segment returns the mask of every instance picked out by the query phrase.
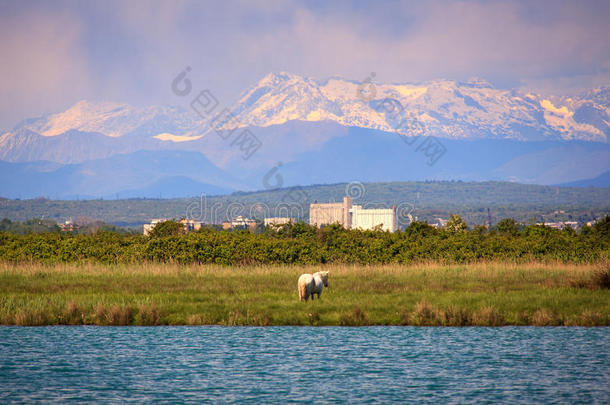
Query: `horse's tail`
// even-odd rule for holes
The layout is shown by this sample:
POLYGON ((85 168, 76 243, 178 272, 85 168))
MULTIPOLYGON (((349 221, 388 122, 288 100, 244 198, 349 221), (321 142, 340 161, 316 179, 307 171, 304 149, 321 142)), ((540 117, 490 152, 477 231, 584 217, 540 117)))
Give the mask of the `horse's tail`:
POLYGON ((298 284, 299 300, 301 301, 306 300, 307 296, 307 283, 301 280, 299 280, 298 284))

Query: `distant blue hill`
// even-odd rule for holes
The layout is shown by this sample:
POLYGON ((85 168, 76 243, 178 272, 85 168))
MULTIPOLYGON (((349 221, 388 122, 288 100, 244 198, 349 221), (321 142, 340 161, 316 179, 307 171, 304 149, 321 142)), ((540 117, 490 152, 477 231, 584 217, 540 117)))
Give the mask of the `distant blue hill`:
MULTIPOLYGON (((334 183, 356 181, 366 182, 393 181, 450 180, 476 181, 497 180, 536 184, 556 184, 565 179, 581 178, 610 164, 610 144, 573 141, 547 141, 525 142, 504 139, 454 140, 422 137, 418 139, 404 138, 396 134, 361 128, 350 128, 346 135, 330 139, 317 150, 298 154, 288 162, 284 161, 278 172, 282 174, 283 186, 334 183), (426 153, 428 144, 437 142, 444 152, 436 161, 426 153)), ((248 184, 259 184, 265 172, 254 172, 248 184)))
POLYGON ((211 196, 228 194, 233 190, 216 186, 195 181, 190 178, 183 176, 173 176, 164 178, 139 189, 124 190, 117 193, 119 198, 148 198, 152 197, 163 198, 178 198, 188 196, 198 196, 202 195, 211 196))
POLYGON ((594 178, 576 181, 567 183, 559 184, 559 186, 568 187, 610 187, 610 171, 608 171, 594 178))
MULTIPOLYGON (((53 163, 44 161, 21 163, 0 162, 0 197, 15 198, 30 198, 45 196, 56 199, 113 198, 152 198, 187 197, 200 194, 213 195, 242 191, 265 190, 284 187, 353 182, 380 182, 437 180, 486 181, 507 181, 541 185, 609 186, 607 174, 596 179, 582 180, 610 170, 610 144, 578 141, 522 141, 503 139, 456 140, 436 138, 405 138, 393 133, 355 127, 347 128, 331 124, 315 125, 310 123, 252 129, 265 145, 250 161, 243 160, 239 154, 231 155, 237 149, 218 137, 210 137, 208 141, 224 142, 223 168, 215 165, 199 150, 143 150, 72 164, 53 163), (307 139, 323 139, 314 147, 306 148, 307 139), (442 155, 431 154, 435 147, 441 149, 442 155), (275 172, 270 171, 280 161, 275 172)), ((193 145, 186 143, 173 147, 205 149, 204 138, 193 145)))
POLYGON ((164 196, 183 197, 197 195, 202 193, 223 194, 242 188, 241 184, 227 173, 214 165, 200 153, 183 151, 141 151, 133 153, 117 155, 104 159, 99 159, 76 164, 63 165, 47 162, 9 163, 0 161, 0 196, 10 198, 32 198, 40 196, 67 199, 110 197, 114 198, 117 194, 122 197, 153 197, 164 196))

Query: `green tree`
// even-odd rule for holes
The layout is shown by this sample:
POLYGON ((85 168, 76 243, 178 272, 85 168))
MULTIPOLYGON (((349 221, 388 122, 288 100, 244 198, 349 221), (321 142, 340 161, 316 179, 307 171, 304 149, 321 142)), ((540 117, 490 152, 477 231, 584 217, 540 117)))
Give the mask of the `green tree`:
POLYGON ((449 219, 445 227, 448 232, 452 234, 459 233, 467 231, 468 227, 467 223, 458 215, 454 214, 451 214, 449 219))
POLYGON ((405 233, 410 237, 423 237, 431 235, 435 233, 436 229, 428 224, 424 222, 416 221, 412 221, 409 225, 405 230, 405 233))
POLYGON ((519 225, 513 218, 507 218, 500 221, 496 226, 497 231, 502 234, 507 235, 514 236, 512 237, 518 236, 520 232, 519 225))
POLYGON ((596 233, 604 238, 606 238, 610 237, 610 216, 606 215, 605 218, 599 221, 593 226, 594 230, 596 233))
POLYGON ((178 236, 184 233, 184 225, 177 221, 173 220, 170 220, 157 223, 150 233, 150 238, 158 238, 170 236, 178 236))

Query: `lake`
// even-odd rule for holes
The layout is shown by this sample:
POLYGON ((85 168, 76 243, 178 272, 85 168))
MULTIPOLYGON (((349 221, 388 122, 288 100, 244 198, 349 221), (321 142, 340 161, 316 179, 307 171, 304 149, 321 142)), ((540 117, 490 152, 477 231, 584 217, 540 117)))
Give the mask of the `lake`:
POLYGON ((259 403, 264 402, 340 402, 515 403, 609 403, 610 397, 610 328, 535 328, 531 327, 463 328, 373 327, 362 328, 315 327, 149 327, 0 327, 0 402, 211 402, 259 403))

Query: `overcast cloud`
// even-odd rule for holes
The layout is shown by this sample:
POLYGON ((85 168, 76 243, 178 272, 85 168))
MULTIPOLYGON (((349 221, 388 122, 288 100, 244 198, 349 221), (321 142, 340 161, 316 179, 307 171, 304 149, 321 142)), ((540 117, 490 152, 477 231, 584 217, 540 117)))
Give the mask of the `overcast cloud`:
POLYGON ((169 83, 185 66, 192 66, 194 86, 212 89, 225 105, 234 101, 241 92, 271 71, 286 71, 318 78, 338 76, 359 80, 374 72, 380 82, 414 82, 442 78, 458 80, 480 77, 504 88, 527 86, 542 92, 567 93, 590 87, 610 84, 610 1, 546 1, 524 2, 476 1, 403 2, 395 1, 346 2, 226 1, 216 2, 162 1, 36 2, 0 2, 0 128, 8 129, 22 119, 65 109, 81 99, 96 101, 118 101, 139 105, 180 103, 171 93, 169 83))

